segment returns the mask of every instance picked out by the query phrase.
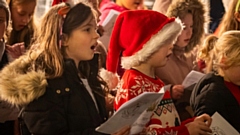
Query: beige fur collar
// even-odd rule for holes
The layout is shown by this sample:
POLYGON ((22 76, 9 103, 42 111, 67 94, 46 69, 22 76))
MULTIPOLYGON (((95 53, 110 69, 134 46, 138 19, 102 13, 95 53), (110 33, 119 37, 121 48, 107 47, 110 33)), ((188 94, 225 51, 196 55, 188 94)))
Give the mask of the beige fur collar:
POLYGON ((45 73, 42 71, 29 71, 28 68, 30 64, 30 60, 28 59, 26 55, 24 55, 14 61, 5 67, 0 73, 0 98, 9 102, 14 105, 22 106, 27 104, 35 99, 36 99, 43 95, 45 92, 47 84, 47 79, 46 81, 45 73))

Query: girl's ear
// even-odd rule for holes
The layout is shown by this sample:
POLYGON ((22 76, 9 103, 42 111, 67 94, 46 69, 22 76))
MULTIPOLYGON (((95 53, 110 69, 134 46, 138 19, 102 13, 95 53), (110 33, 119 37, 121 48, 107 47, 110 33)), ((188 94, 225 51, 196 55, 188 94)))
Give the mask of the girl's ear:
POLYGON ((227 58, 223 56, 220 60, 220 67, 223 69, 227 69, 229 67, 225 65, 226 60, 227 58))
POLYGON ((220 64, 225 64, 226 60, 226 57, 222 56, 220 60, 220 64))
POLYGON ((240 16, 239 12, 235 12, 234 15, 234 16, 239 23, 240 23, 240 16))
POLYGON ((63 32, 61 37, 62 39, 62 46, 63 46, 67 47, 68 45, 68 36, 65 34, 63 32))

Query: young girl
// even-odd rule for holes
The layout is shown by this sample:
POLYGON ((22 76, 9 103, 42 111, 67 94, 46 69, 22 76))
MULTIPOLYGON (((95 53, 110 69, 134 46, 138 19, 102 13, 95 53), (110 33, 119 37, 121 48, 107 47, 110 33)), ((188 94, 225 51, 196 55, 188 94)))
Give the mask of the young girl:
POLYGON ((191 0, 193 1, 185 0, 177 0, 172 3, 168 9, 167 16, 174 17, 179 17, 184 24, 184 28, 181 34, 177 39, 174 45, 173 49, 173 53, 170 57, 168 62, 165 67, 156 68, 156 75, 166 84, 172 84, 171 91, 171 95, 173 99, 182 102, 176 102, 176 107, 178 110, 182 121, 192 117, 193 114, 189 105, 189 99, 192 91, 188 90, 184 91, 185 88, 181 85, 183 81, 187 75, 189 73, 193 70, 198 70, 196 62, 196 55, 192 51, 195 46, 201 43, 201 40, 204 35, 204 24, 207 20, 206 16, 205 5, 201 1, 197 0, 191 0))
MULTIPOLYGON (((221 115, 240 133, 240 103, 240 63, 239 65, 240 57, 240 50, 239 46, 240 40, 240 31, 229 31, 222 34, 214 45, 213 52, 213 64, 216 68, 215 69, 215 73, 210 73, 206 75, 202 78, 200 82, 198 82, 193 91, 190 102, 196 116, 206 113, 212 116, 216 111, 221 115)), ((216 40, 216 37, 212 36, 205 40, 216 40)))
MULTIPOLYGON (((137 10, 133 11, 127 11, 119 15, 114 27, 107 58, 107 68, 108 72, 104 75, 105 79, 109 79, 109 83, 113 82, 114 73, 116 73, 117 67, 118 59, 114 59, 122 52, 123 56, 121 62, 122 66, 126 69, 120 82, 115 101, 115 109, 118 110, 121 105, 144 92, 158 92, 165 85, 154 73, 155 68, 163 66, 167 63, 169 57, 173 46, 173 42, 181 31, 182 29, 182 25, 179 20, 177 21, 173 18, 168 18, 159 12, 147 10, 137 10)), ((162 101, 158 105, 149 123, 149 130, 148 134, 163 135, 168 133, 182 135, 195 135, 200 133, 204 135, 211 131, 208 126, 204 122, 205 119, 211 123, 210 117, 208 115, 204 115, 197 118, 195 120, 191 119, 180 125, 178 114, 175 108, 169 93, 169 91, 167 91, 164 96, 162 101)))
POLYGON ((10 8, 11 13, 12 23, 11 25, 12 29, 8 35, 7 43, 8 45, 12 45, 18 43, 20 43, 24 45, 26 49, 28 49, 33 36, 34 28, 33 16, 36 5, 36 0, 7 0, 8 3, 10 8))
POLYGON ((229 3, 229 8, 224 15, 222 20, 217 31, 215 33, 216 36, 221 36, 221 34, 227 31, 232 30, 240 30, 240 0, 231 0, 230 5, 229 3))
MULTIPOLYGON (((15 105, 22 107, 21 116, 26 126, 21 128, 27 130, 32 134, 82 134, 91 135, 99 134, 94 129, 108 119, 105 106, 104 89, 105 84, 98 75, 98 67, 96 64, 97 59, 95 58, 94 51, 97 45, 97 40, 99 36, 96 31, 97 27, 95 11, 85 4, 81 3, 72 4, 66 3, 62 3, 51 8, 44 16, 37 32, 37 39, 30 50, 24 55, 14 61, 3 69, 0 74, 0 94, 1 98, 15 105), (92 59, 93 61, 85 64, 81 62, 92 59)), ((116 134, 123 134, 128 132, 128 127, 116 134)))
MULTIPOLYGON (((96 56, 100 57, 99 58, 99 68, 106 68, 106 60, 107 50, 105 46, 101 43, 102 42, 98 40, 98 46, 96 48, 96 52, 100 54, 96 56)), ((113 91, 109 91, 106 96, 106 102, 107 112, 108 110, 109 114, 112 114, 113 110, 113 102, 114 98, 112 94, 109 93, 113 91)), ((97 0, 80 0, 83 2, 89 3, 96 12, 97 10, 97 22, 101 21, 100 20, 99 18, 101 14, 98 7, 99 7, 99 1, 97 0)), ((54 0, 52 4, 53 5, 55 5, 60 3, 63 1, 55 0, 54 0)), ((99 30, 101 27, 99 24, 98 27, 98 31, 97 31, 100 36, 101 36, 102 33, 100 31, 102 30, 99 30)), ((88 63, 88 61, 83 61, 86 63, 88 63)), ((97 65, 98 61, 96 64, 97 65)), ((65 1, 67 0, 63 0, 65 1)))

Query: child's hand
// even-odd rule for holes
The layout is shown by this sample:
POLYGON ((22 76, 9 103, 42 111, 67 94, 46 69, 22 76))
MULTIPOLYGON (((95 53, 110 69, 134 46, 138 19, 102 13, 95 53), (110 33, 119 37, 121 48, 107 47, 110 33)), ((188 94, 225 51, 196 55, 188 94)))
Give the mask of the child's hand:
POLYGON ((130 126, 126 126, 117 132, 111 135, 129 135, 130 130, 130 126))
POLYGON ((197 121, 204 122, 209 128, 212 122, 212 118, 207 114, 203 114, 199 116, 194 119, 194 121, 197 121))
POLYGON ((188 130, 190 135, 209 135, 209 133, 212 133, 211 129, 209 128, 211 124, 212 120, 210 116, 206 114, 203 114, 203 115, 196 117, 194 121, 187 124, 186 125, 186 126, 188 130))
POLYGON ((19 57, 20 56, 25 53, 25 49, 24 42, 20 43, 17 43, 11 46, 10 45, 6 45, 6 50, 10 55, 11 57, 15 59, 19 57))
POLYGON ((181 85, 175 85, 172 87, 171 94, 172 98, 175 100, 179 99, 183 96, 184 92, 184 87, 181 85))
POLYGON ((187 124, 186 125, 186 126, 188 130, 190 135, 210 135, 208 134, 213 132, 211 130, 206 124, 206 123, 198 121, 193 121, 195 122, 191 122, 187 124))

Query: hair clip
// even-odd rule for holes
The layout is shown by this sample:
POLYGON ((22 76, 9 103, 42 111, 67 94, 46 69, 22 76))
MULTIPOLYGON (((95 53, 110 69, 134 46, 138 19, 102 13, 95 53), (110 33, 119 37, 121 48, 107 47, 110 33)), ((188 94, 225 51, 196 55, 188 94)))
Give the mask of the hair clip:
POLYGON ((66 5, 58 10, 58 14, 62 16, 65 16, 70 10, 71 9, 70 4, 66 3, 66 5))

